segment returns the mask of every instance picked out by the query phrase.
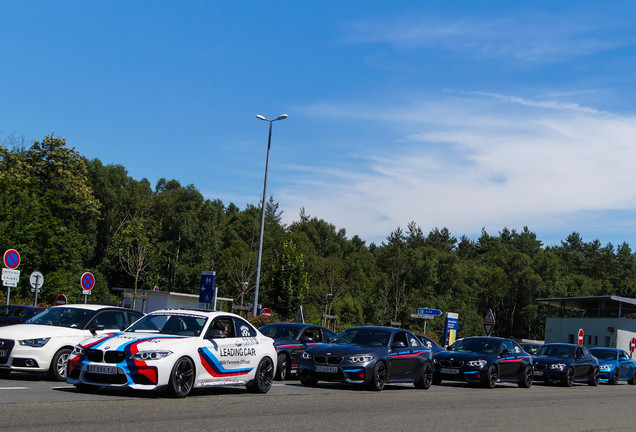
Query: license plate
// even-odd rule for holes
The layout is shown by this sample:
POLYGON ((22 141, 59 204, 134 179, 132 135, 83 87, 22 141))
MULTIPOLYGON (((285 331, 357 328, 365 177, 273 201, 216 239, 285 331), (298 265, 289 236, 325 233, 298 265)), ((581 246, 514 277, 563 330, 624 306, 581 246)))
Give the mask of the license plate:
POLYGON ((117 367, 115 366, 92 365, 91 365, 89 365, 88 368, 88 372, 91 373, 99 374, 112 375, 116 375, 117 373, 117 367))
POLYGON ((544 374, 544 372, 542 371, 534 371, 534 375, 537 376, 543 376, 544 374))
POLYGON ((0 357, 3 357, 8 356, 8 350, 0 350, 0 357))
POLYGON ((315 366, 315 371, 317 372, 332 373, 336 373, 338 372, 338 368, 333 366, 315 366))
POLYGON ((459 374, 459 369, 454 369, 442 368, 441 371, 441 373, 446 374, 459 374))

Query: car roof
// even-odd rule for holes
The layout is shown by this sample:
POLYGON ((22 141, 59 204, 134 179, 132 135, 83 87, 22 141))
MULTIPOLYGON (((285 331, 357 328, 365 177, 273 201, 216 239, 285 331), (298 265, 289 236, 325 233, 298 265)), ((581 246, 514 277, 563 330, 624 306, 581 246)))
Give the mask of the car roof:
POLYGON ((181 308, 179 309, 163 309, 152 311, 147 315, 156 314, 183 314, 198 315, 202 317, 206 317, 213 318, 219 316, 229 316, 236 317, 246 320, 239 315, 228 312, 220 311, 215 311, 199 309, 189 309, 181 308))
POLYGON ((37 306, 27 305, 7 305, 3 307, 16 308, 32 309, 37 310, 44 310, 45 308, 37 306))
POLYGON ((590 348, 590 351, 599 350, 607 350, 619 352, 617 351, 624 351, 624 350, 616 348, 602 347, 593 347, 595 348, 590 348))
POLYGON ((276 323, 270 323, 263 326, 263 327, 268 326, 282 326, 301 327, 310 327, 321 328, 325 329, 330 330, 323 326, 306 323, 295 323, 280 322, 276 323))
POLYGON ((54 306, 49 309, 66 308, 72 308, 89 310, 93 310, 95 311, 103 309, 112 309, 125 310, 133 312, 138 312, 131 309, 124 308, 116 306, 105 305, 93 304, 68 304, 64 305, 54 306))

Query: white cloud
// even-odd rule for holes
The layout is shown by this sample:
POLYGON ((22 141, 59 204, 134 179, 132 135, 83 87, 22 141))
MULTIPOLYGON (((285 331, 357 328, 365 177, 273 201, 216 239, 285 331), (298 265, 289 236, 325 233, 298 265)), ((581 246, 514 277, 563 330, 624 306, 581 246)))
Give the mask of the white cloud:
POLYGON ((318 169, 315 175, 302 174, 309 182, 299 182, 279 194, 287 216, 295 220, 299 207, 305 207, 308 214, 324 219, 370 241, 381 241, 394 229, 413 220, 425 230, 446 225, 454 235, 479 233, 482 227, 495 232, 506 226, 511 228, 552 229, 569 215, 584 211, 636 210, 636 169, 636 118, 611 114, 572 104, 544 102, 497 95, 471 94, 387 111, 383 108, 362 110, 357 107, 324 107, 331 112, 357 112, 356 116, 374 120, 375 127, 402 131, 390 142, 369 142, 364 167, 355 167, 355 172, 338 170, 328 166, 318 169))

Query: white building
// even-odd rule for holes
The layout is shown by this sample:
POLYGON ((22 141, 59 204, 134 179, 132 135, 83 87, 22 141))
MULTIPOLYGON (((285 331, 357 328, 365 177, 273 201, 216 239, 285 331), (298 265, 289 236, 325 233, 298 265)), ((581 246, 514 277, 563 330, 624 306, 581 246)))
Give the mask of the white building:
POLYGON ((545 343, 577 343, 579 330, 583 330, 584 336, 584 345, 588 347, 605 347, 620 348, 630 353, 630 341, 636 337, 636 300, 617 296, 599 296, 595 297, 545 298, 537 299, 537 302, 548 306, 548 315, 546 320, 545 337, 545 343))

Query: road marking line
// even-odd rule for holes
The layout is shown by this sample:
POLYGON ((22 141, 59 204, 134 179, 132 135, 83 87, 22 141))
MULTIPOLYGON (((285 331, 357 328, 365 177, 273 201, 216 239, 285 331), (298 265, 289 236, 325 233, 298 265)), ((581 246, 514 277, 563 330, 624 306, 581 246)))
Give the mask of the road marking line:
POLYGON ((29 389, 28 387, 0 387, 0 390, 20 390, 29 389))

